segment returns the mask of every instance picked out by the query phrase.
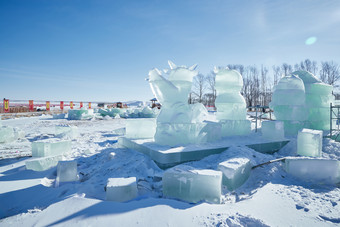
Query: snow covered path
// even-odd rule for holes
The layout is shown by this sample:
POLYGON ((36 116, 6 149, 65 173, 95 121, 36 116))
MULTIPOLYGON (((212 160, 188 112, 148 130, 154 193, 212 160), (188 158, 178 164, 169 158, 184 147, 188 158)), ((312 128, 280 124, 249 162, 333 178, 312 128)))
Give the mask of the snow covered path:
MULTIPOLYGON (((8 125, 18 127, 26 132, 26 139, 0 146, 0 226, 46 226, 50 225, 71 226, 93 226, 97 225, 124 226, 241 226, 329 226, 340 225, 340 189, 333 186, 315 185, 299 181, 288 175, 283 169, 281 163, 275 163, 255 169, 246 183, 234 192, 223 189, 222 204, 217 205, 204 203, 192 204, 170 199, 162 198, 162 187, 161 178, 163 170, 159 169, 150 158, 135 151, 119 148, 116 143, 118 135, 112 130, 124 127, 125 119, 113 119, 82 121, 69 121, 65 119, 56 120, 47 115, 42 117, 25 118, 2 121, 3 125, 8 125), (77 160, 79 177, 79 182, 61 183, 57 188, 55 183, 56 173, 56 168, 41 172, 36 172, 25 169, 25 162, 29 157, 17 158, 23 156, 27 156, 31 154, 30 142, 44 138, 54 137, 54 126, 60 124, 78 125, 80 137, 72 141, 72 153, 65 157, 69 160, 77 160), (137 177, 139 196, 130 202, 120 203, 105 201, 105 187, 107 179, 111 177, 137 177)), ((294 156, 296 152, 296 141, 293 141, 275 155, 264 155, 245 147, 237 148, 232 148, 220 154, 207 157, 200 161, 188 163, 188 165, 200 168, 216 169, 218 163, 224 161, 230 152, 242 152, 256 164, 284 156, 294 156)), ((340 144, 324 139, 323 156, 340 159, 340 144)))

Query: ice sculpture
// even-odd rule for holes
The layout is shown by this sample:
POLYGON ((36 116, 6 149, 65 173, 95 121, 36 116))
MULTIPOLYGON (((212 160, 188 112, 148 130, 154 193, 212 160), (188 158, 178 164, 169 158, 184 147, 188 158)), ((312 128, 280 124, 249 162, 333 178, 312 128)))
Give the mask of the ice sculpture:
POLYGON ((217 113, 216 117, 219 121, 222 127, 221 132, 222 136, 245 135, 250 133, 251 129, 251 122, 248 120, 246 120, 246 103, 244 98, 240 92, 243 86, 243 79, 240 73, 235 70, 230 70, 227 68, 215 68, 216 80, 215 85, 217 96, 215 101, 215 105, 217 109, 217 113))
POLYGON ((270 106, 274 111, 276 119, 284 122, 285 135, 296 135, 299 130, 304 127, 305 122, 307 119, 307 113, 305 109, 305 87, 303 82, 298 76, 294 75, 290 75, 282 78, 279 82, 274 88, 272 99, 270 106))
POLYGON ((144 120, 138 119, 127 119, 126 122, 126 137, 129 138, 140 139, 153 138, 155 134, 156 128, 156 120, 153 118, 150 118, 146 119, 142 119, 144 120))
POLYGON ((269 139, 274 140, 284 140, 284 123, 281 121, 263 121, 262 124, 261 128, 262 136, 269 139))
POLYGON ((318 130, 304 129, 303 129, 298 132, 297 141, 297 153, 298 155, 314 157, 321 157, 322 151, 322 147, 323 131, 318 130))
MULTIPOLYGON (((202 124, 202 120, 192 108, 197 109, 199 106, 191 107, 188 103, 188 97, 191 90, 193 78, 199 73, 195 71, 196 65, 189 67, 181 66, 177 66, 169 60, 170 70, 167 71, 168 79, 164 77, 158 69, 154 69, 149 72, 149 82, 153 93, 162 106, 161 110, 157 118, 157 126, 154 138, 156 143, 163 145, 168 145, 173 146, 181 144, 182 145, 201 142, 205 140, 207 133, 202 131, 206 124, 202 124)), ((203 108, 202 104, 197 104, 199 105, 203 108)))
POLYGON ((330 103, 334 103, 334 97, 332 94, 333 86, 323 83, 311 73, 306 71, 296 71, 291 74, 299 76, 302 80, 304 84, 305 88, 305 107, 307 114, 308 128, 320 130, 330 130, 330 119, 329 121, 330 113, 330 103))
POLYGON ((206 201, 212 203, 220 203, 221 189, 222 177, 222 173, 219 171, 205 169, 201 170, 195 169, 193 167, 182 165, 169 169, 164 172, 162 181, 163 185, 163 195, 166 197, 175 198, 190 202, 195 203, 202 201, 206 201))
POLYGON ((284 121, 285 133, 287 135, 296 135, 299 130, 303 128, 307 128, 321 130, 329 130, 330 103, 334 102, 334 97, 332 94, 333 87, 323 83, 311 73, 306 71, 296 71, 290 75, 282 78, 274 89, 272 100, 270 107, 274 110, 274 114, 277 120, 281 120, 284 121))
POLYGON ((106 191, 106 200, 119 202, 123 202, 131 200, 138 196, 138 192, 136 180, 136 177, 130 177, 128 178, 109 178, 107 182, 106 191))

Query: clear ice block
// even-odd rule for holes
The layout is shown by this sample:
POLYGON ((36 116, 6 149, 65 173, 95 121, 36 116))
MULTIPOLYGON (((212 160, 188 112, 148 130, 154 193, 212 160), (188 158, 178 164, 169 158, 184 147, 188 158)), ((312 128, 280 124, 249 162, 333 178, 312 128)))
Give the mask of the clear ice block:
POLYGON ((136 177, 131 177, 127 178, 109 178, 107 183, 106 190, 106 200, 119 202, 123 202, 131 200, 137 197, 138 193, 136 179, 136 177))
POLYGON ((261 128, 262 136, 269 139, 274 140, 283 140, 284 138, 284 122, 282 121, 263 121, 262 124, 261 128))
POLYGON ((322 147, 323 131, 318 130, 304 129, 303 129, 298 132, 297 141, 297 154, 302 156, 317 157, 321 157, 322 151, 322 147))
POLYGON ((68 110, 68 120, 76 120, 91 119, 94 115, 94 110, 92 109, 81 109, 77 110, 72 109, 68 110))
POLYGON ((49 139, 45 140, 35 141, 31 143, 32 149, 32 157, 42 157, 53 156, 63 154, 71 151, 71 141, 67 140, 49 139))
POLYGON ((212 203, 220 203, 221 190, 222 176, 222 172, 208 169, 202 170, 195 169, 189 166, 181 165, 182 166, 177 166, 167 170, 164 172, 162 181, 163 185, 163 195, 166 197, 180 199, 188 202, 195 203, 202 201, 206 201, 212 203))
POLYGON ((235 157, 218 164, 218 168, 223 174, 223 179, 222 181, 223 185, 227 186, 228 190, 232 191, 244 184, 250 175, 251 169, 251 163, 249 159, 248 158, 240 157, 235 157))
POLYGON ((15 134, 13 128, 9 126, 1 126, 0 129, 0 143, 6 143, 11 142, 15 140, 16 140, 15 134))
POLYGON ((38 158, 33 158, 25 162, 26 166, 26 169, 36 171, 44 171, 53 167, 57 166, 58 162, 59 161, 63 159, 63 156, 61 155, 56 155, 58 156, 53 156, 38 158))
POLYGON ((312 158, 305 158, 303 157, 299 158, 295 157, 293 158, 287 158, 285 161, 285 168, 288 173, 295 177, 304 181, 322 184, 330 184, 332 185, 340 183, 340 162, 337 160, 332 160, 312 158))
POLYGON ((126 122, 126 137, 129 138, 140 139, 153 138, 155 134, 156 130, 156 120, 153 118, 144 118, 142 119, 127 119, 126 122))
POLYGON ((251 130, 251 121, 247 120, 222 120, 219 122, 221 126, 221 136, 224 137, 229 136, 233 136, 240 135, 238 136, 246 135, 250 134, 251 130))
POLYGON ((71 139, 75 139, 75 138, 79 137, 79 133, 78 128, 77 126, 63 125, 56 125, 55 128, 55 135, 58 137, 63 137, 71 139))
POLYGON ((57 167, 57 178, 59 181, 60 182, 67 182, 76 181, 78 180, 77 171, 77 161, 59 161, 57 167))

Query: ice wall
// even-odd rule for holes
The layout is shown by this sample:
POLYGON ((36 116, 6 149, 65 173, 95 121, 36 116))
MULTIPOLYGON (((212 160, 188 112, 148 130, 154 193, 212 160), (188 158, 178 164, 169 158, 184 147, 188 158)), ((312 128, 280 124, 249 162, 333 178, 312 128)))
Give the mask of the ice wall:
POLYGON ((216 117, 220 122, 222 127, 221 130, 222 136, 243 135, 249 134, 251 129, 251 122, 248 120, 246 120, 246 103, 244 98, 240 92, 243 86, 243 79, 240 73, 235 70, 230 70, 227 68, 215 68, 214 72, 216 73, 215 85, 217 96, 215 101, 215 105, 217 109, 216 117))
POLYGON ((277 120, 284 122, 284 128, 286 136, 296 135, 299 130, 304 127, 305 123, 307 119, 307 112, 305 108, 305 87, 303 82, 298 76, 294 75, 290 75, 282 78, 279 82, 274 88, 271 104, 270 102, 269 106, 274 110, 274 114, 277 120))

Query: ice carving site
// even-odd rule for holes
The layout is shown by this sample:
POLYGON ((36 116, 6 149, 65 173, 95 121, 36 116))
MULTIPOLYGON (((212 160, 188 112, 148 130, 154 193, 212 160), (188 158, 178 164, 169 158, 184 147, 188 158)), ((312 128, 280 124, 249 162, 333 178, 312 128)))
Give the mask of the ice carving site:
POLYGON ((241 93, 244 81, 240 73, 227 67, 214 68, 216 94, 215 111, 210 111, 201 103, 189 104, 188 100, 194 79, 198 74, 197 66, 178 66, 169 60, 169 68, 163 71, 156 68, 149 71, 147 81, 161 109, 151 108, 147 105, 131 108, 91 108, 71 109, 67 113, 26 118, 0 120, 0 226, 31 226, 106 225, 179 226, 331 226, 340 224, 340 144, 335 137, 330 135, 332 125, 339 124, 331 118, 331 103, 336 103, 332 93, 333 87, 322 82, 309 71, 296 71, 281 78, 275 87, 269 107, 273 110, 271 118, 254 118, 254 107, 248 107, 241 93))

